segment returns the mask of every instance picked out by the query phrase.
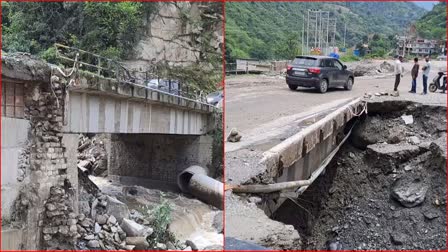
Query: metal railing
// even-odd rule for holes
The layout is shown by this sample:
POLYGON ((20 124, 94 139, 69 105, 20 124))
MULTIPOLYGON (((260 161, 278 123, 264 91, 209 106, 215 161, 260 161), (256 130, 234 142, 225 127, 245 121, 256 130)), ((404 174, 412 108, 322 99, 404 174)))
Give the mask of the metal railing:
POLYGON ((271 62, 265 61, 240 62, 232 63, 226 63, 226 73, 241 74, 245 74, 253 72, 268 72, 279 71, 283 69, 284 68, 286 68, 289 61, 288 60, 285 60, 281 61, 269 61, 271 62))
POLYGON ((154 70, 143 71, 131 70, 125 68, 121 62, 108 58, 80 49, 56 43, 55 45, 57 58, 61 59, 66 62, 75 65, 80 69, 108 78, 116 79, 118 82, 168 95, 175 97, 208 105, 206 102, 205 94, 201 91, 198 92, 190 91, 188 85, 178 80, 173 80, 169 78, 163 78, 154 70))

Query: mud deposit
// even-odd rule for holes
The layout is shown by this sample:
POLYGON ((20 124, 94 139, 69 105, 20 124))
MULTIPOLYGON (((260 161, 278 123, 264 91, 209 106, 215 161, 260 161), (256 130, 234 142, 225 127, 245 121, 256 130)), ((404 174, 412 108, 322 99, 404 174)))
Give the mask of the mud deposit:
POLYGON ((286 201, 275 214, 273 219, 292 225, 301 233, 302 249, 328 249, 332 250, 377 249, 446 249, 446 108, 411 105, 399 110, 391 104, 395 111, 385 109, 373 110, 360 122, 347 143, 343 146, 327 168, 325 174, 321 176, 298 199, 299 206, 291 201, 286 201), (413 122, 406 124, 403 115, 412 115, 413 122))

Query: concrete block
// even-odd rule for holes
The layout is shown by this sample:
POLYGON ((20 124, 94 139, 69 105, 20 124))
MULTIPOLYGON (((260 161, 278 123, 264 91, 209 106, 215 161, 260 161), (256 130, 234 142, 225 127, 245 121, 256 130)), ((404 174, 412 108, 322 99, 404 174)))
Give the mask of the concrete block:
POLYGON ((146 99, 147 91, 146 93, 146 88, 134 86, 134 88, 133 97, 138 98, 146 99))
POLYGON ((292 165, 299 159, 302 157, 302 149, 304 137, 301 135, 295 135, 291 137, 282 142, 271 149, 269 150, 271 151, 279 154, 279 159, 280 161, 283 165, 283 167, 288 167, 292 165))
POLYGON ((125 96, 132 96, 132 86, 128 84, 122 83, 121 82, 118 86, 117 91, 118 94, 125 96))
POLYGON ((321 130, 322 134, 323 140, 327 139, 333 132, 333 125, 332 121, 328 120, 330 121, 328 121, 322 126, 320 130, 321 130))
POLYGON ((339 113, 341 114, 337 114, 334 118, 334 121, 335 119, 337 129, 338 129, 343 126, 345 125, 344 118, 344 113, 339 113))
POLYGON ((309 134, 305 136, 304 143, 303 145, 305 149, 306 153, 309 153, 314 147, 317 143, 319 143, 320 130, 314 130, 309 134))

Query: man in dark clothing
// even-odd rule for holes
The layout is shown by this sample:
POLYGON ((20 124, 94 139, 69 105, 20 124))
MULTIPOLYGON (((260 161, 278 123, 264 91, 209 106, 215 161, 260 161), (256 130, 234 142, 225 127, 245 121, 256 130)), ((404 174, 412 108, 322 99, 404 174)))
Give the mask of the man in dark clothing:
POLYGON ((414 65, 411 71, 412 81, 412 87, 410 91, 408 92, 412 93, 416 93, 416 85, 417 85, 416 81, 418 76, 419 66, 418 62, 418 58, 414 58, 414 65))

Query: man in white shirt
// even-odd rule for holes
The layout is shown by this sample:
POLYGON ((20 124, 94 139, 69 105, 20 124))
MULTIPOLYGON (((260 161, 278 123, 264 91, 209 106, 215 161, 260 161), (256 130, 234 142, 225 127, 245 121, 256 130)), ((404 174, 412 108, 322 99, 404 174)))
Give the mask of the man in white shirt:
POLYGON ((427 93, 427 82, 429 75, 431 66, 431 62, 430 61, 429 56, 426 56, 425 58, 425 62, 422 68, 423 72, 423 91, 422 95, 426 95, 427 93))
POLYGON ((398 92, 398 90, 397 89, 400 83, 401 78, 403 75, 403 69, 402 64, 403 58, 402 56, 398 56, 398 58, 396 58, 394 65, 395 83, 394 87, 394 91, 398 92))

